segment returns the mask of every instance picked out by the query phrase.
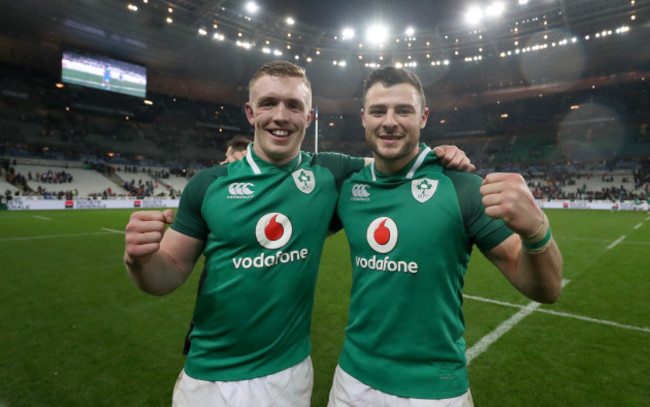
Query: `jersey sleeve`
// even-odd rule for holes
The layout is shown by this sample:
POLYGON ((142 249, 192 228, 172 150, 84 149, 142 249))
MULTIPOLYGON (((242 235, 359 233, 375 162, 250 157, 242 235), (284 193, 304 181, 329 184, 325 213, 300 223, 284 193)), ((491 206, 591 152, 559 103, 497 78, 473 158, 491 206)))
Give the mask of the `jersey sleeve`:
POLYGON ((218 177, 218 176, 227 172, 227 165, 215 167, 199 172, 190 179, 181 196, 178 210, 171 228, 178 232, 197 239, 205 240, 208 233, 208 227, 202 215, 202 206, 204 198, 208 188, 218 177))
POLYGON ((493 219, 486 215, 485 211, 485 207, 482 202, 482 197, 479 191, 483 180, 478 176, 474 174, 463 172, 445 170, 444 172, 450 179, 454 185, 457 195, 460 208, 467 233, 470 238, 482 252, 487 252, 501 243, 513 233, 505 224, 501 219, 493 219))
POLYGON ((345 154, 326 152, 328 153, 320 153, 316 155, 316 163, 328 169, 333 174, 336 184, 337 189, 339 192, 344 180, 353 174, 364 168, 364 158, 354 157, 345 154))
MULTIPOLYGON (((356 157, 352 157, 348 155, 337 153, 328 152, 324 153, 320 153, 315 156, 317 164, 327 168, 332 174, 335 180, 336 189, 340 192, 343 183, 348 177, 364 168, 365 162, 363 158, 356 157)), ((328 229, 330 233, 334 233, 342 229, 342 224, 336 212, 333 215, 328 229)))

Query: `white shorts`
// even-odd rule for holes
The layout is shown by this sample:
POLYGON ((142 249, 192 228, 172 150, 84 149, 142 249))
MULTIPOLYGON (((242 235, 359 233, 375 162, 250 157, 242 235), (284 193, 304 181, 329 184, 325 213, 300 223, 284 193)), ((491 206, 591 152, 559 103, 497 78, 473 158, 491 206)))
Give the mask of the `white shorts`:
POLYGON ((230 381, 205 381, 192 378, 186 374, 184 369, 180 374, 175 386, 172 399, 172 407, 240 407, 244 406, 267 407, 310 407, 313 384, 313 368, 310 356, 299 364, 274 374, 248 380, 230 381))
POLYGON ((464 394, 458 397, 443 399, 422 399, 408 398, 391 395, 370 387, 351 376, 337 366, 334 377, 331 391, 330 391, 328 407, 474 407, 473 401, 469 390, 464 394))

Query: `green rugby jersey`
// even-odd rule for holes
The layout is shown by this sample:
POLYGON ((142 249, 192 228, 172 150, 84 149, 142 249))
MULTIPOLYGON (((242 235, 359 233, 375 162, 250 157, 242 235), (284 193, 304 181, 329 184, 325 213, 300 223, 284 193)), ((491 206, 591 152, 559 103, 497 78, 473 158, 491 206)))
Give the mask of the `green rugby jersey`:
POLYGON ((367 167, 344 182, 337 209, 349 240, 353 267, 353 281, 349 317, 343 349, 339 362, 342 369, 360 381, 383 392, 403 397, 437 399, 459 396, 467 391, 468 383, 463 335, 462 292, 465 274, 474 243, 483 251, 489 251, 513 233, 502 222, 486 217, 479 190, 483 179, 473 174, 445 170, 428 147, 422 143, 420 154, 398 174, 387 175, 377 172, 374 165, 367 167))
POLYGON ((199 294, 193 316, 194 328, 190 335, 191 346, 185 366, 186 373, 193 378, 211 381, 225 381, 249 379, 275 373, 299 363, 309 355, 311 348, 309 336, 315 284, 322 250, 343 178, 363 167, 364 160, 334 153, 312 154, 301 152, 293 161, 281 166, 273 165, 257 157, 250 147, 247 156, 241 161, 204 170, 194 176, 184 190, 172 229, 205 242, 204 254, 206 258, 207 275, 199 294))

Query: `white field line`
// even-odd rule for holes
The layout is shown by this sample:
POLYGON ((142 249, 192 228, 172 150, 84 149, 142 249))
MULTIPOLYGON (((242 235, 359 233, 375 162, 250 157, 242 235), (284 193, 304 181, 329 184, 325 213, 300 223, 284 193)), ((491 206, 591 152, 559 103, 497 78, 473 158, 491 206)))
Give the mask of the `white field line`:
POLYGON ((52 220, 51 218, 40 216, 35 216, 33 217, 39 219, 44 220, 52 220))
POLYGON ((25 241, 43 239, 74 237, 87 236, 112 234, 125 234, 125 231, 112 229, 108 228, 100 228, 105 232, 98 232, 82 233, 70 234, 48 235, 22 237, 0 238, 0 242, 17 241, 25 241))
MULTIPOLYGON (((561 240, 570 240, 585 241, 603 243, 610 243, 611 241, 612 240, 604 239, 580 238, 576 237, 559 237, 556 239, 561 240)), ((627 244, 646 245, 650 245, 650 242, 646 241, 633 241, 627 240, 626 243, 627 244)))
POLYGON ((613 326, 619 328, 644 332, 650 333, 650 328, 646 327, 641 327, 624 324, 621 324, 616 322, 593 318, 561 312, 545 309, 539 309, 538 312, 540 312, 558 316, 563 317, 571 318, 580 320, 592 322, 605 325, 613 326))
POLYGON ((125 234, 125 231, 123 230, 118 230, 106 228, 101 228, 101 230, 108 231, 106 232, 121 234, 125 234))
MULTIPOLYGON (((618 323, 616 322, 599 319, 568 313, 545 309, 540 309, 536 308, 534 311, 558 316, 592 322, 600 324, 612 326, 620 328, 650 333, 650 328, 646 327, 641 327, 618 323)), ((491 299, 463 294, 464 298, 470 299, 482 302, 505 306, 524 310, 527 306, 505 302, 491 299)))
POLYGON ((598 239, 588 238, 568 237, 559 237, 559 239, 572 240, 584 241, 595 242, 599 242, 608 243, 612 241, 608 239, 598 239))
POLYGON ((650 245, 650 241, 628 241, 630 240, 626 241, 626 244, 645 245, 650 245))
POLYGON ((635 230, 640 228, 640 226, 641 228, 643 224, 641 223, 637 224, 634 228, 635 230))
POLYGON ((626 238, 625 234, 608 246, 607 247, 606 249, 611 249, 613 248, 623 241, 626 238))
POLYGON ((99 235, 105 235, 110 233, 108 232, 92 232, 90 233, 63 234, 57 235, 44 235, 38 236, 18 237, 4 238, 0 238, 0 242, 19 241, 25 241, 43 239, 59 238, 72 237, 88 236, 99 235))
MULTIPOLYGON (((498 326, 491 332, 486 335, 482 338, 470 348, 466 350, 466 362, 468 366, 474 358, 485 352, 490 345, 498 340, 503 335, 511 329, 527 316, 536 310, 541 304, 533 301, 527 305, 521 307, 521 310, 498 326)), ((562 283, 563 287, 571 281, 563 278, 562 283)), ((478 299, 476 296, 472 299, 478 299)), ((473 297, 465 296, 469 298, 473 297)))

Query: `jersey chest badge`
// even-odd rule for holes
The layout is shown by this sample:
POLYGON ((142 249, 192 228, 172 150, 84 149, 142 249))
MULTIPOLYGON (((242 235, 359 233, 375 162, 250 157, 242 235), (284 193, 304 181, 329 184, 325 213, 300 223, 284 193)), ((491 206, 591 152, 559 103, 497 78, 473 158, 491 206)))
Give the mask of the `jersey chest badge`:
POLYGON ((298 169, 292 173, 293 178, 296 186, 300 191, 306 194, 310 193, 314 190, 315 186, 315 180, 313 172, 309 170, 302 169, 298 169))
POLYGON ((426 178, 422 179, 414 180, 411 183, 411 191, 414 198, 418 201, 422 203, 427 201, 435 194, 438 184, 438 180, 433 180, 426 178))

